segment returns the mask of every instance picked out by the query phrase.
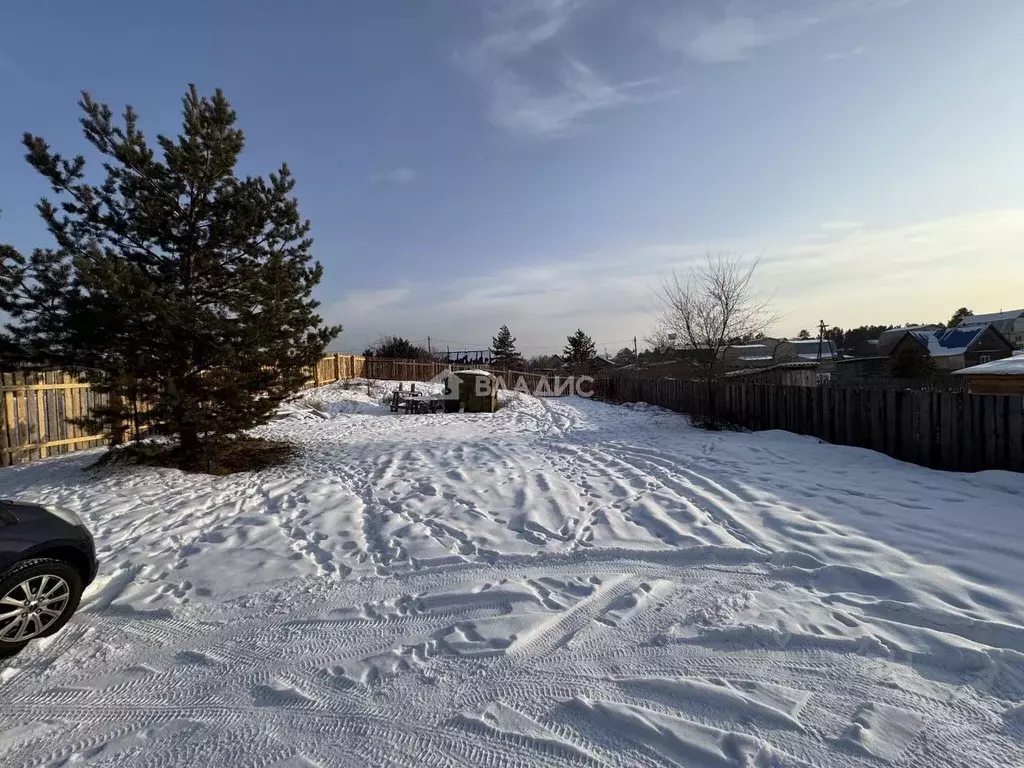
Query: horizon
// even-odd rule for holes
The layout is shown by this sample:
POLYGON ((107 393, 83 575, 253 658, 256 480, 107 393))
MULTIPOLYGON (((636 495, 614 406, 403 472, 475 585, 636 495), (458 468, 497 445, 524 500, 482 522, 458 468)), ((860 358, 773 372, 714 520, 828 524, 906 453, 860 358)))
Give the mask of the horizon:
POLYGON ((534 0, 415 5, 386 0, 368 7, 322 2, 295 8, 226 2, 212 7, 191 0, 166 10, 117 1, 103 7, 64 6, 55 19, 44 3, 6 8, 0 80, 7 117, 0 129, 0 239, 25 251, 53 244, 32 205, 51 190, 23 161, 22 132, 39 134, 66 156, 86 151, 75 104, 81 89, 116 111, 132 103, 147 136, 178 133, 181 97, 191 81, 206 95, 222 86, 247 137, 238 173, 266 175, 286 161, 295 173, 300 211, 313 222, 314 254, 325 266, 317 294, 325 321, 346 326, 329 350, 356 354, 385 334, 459 349, 487 349, 501 324, 508 324, 524 356, 561 352, 566 337, 581 327, 608 356, 650 334, 654 325, 652 289, 661 277, 719 251, 761 259, 755 284, 782 318, 768 335, 792 337, 822 321, 833 327, 943 323, 962 305, 981 315, 1024 306, 1024 272, 1015 269, 1024 239, 1024 156, 1015 133, 1024 114, 1019 98, 1024 7, 983 0, 966 9, 954 0, 794 0, 766 9, 751 2, 704 2, 682 8, 665 0, 636 4, 590 0, 534 0), (47 56, 39 56, 38 28, 50 35, 47 56), (162 29, 159 47, 142 31, 162 29))

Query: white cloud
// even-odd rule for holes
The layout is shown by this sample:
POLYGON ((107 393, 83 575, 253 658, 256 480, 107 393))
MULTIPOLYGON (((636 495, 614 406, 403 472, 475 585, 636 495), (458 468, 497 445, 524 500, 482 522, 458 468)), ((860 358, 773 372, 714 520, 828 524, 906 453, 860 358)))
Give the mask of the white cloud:
POLYGON ((838 220, 836 221, 825 222, 819 225, 822 230, 831 231, 838 231, 855 229, 859 229, 864 226, 862 222, 849 220, 838 220))
POLYGON ((376 182, 384 182, 392 184, 396 186, 403 186, 414 180, 418 174, 414 170, 404 166, 400 166, 384 173, 375 174, 371 179, 376 182))
POLYGON ((867 48, 863 46, 858 46, 848 51, 829 53, 823 57, 823 61, 830 63, 858 57, 863 55, 867 52, 867 48))
POLYGON ((790 333, 824 319, 827 324, 849 327, 861 324, 942 321, 957 307, 966 305, 980 312, 1024 304, 1024 272, 1014 269, 1024 237, 1024 209, 961 216, 886 229, 844 227, 820 230, 812 241, 798 235, 780 242, 755 238, 705 243, 639 245, 632 249, 598 252, 541 265, 508 265, 496 271, 456 280, 353 294, 324 310, 328 320, 346 325, 340 346, 356 351, 383 334, 458 341, 468 347, 485 346, 501 324, 508 323, 525 352, 552 351, 564 345, 564 337, 581 326, 600 344, 646 335, 653 323, 652 286, 673 268, 684 269, 707 252, 727 251, 763 257, 757 280, 760 292, 771 299, 782 318, 777 333, 790 333))
POLYGON ((586 0, 507 0, 485 14, 487 30, 483 38, 458 57, 459 63, 482 87, 487 101, 487 116, 491 123, 514 134, 529 137, 551 137, 569 133, 588 115, 667 96, 672 92, 655 90, 656 81, 611 82, 597 73, 577 55, 571 54, 562 47, 559 37, 575 15, 587 4, 586 0))
POLYGON ((325 305, 322 309, 322 313, 329 322, 336 322, 340 318, 345 318, 346 323, 356 319, 394 308, 411 297, 411 290, 407 287, 396 287, 386 289, 354 292, 347 294, 344 299, 325 305))
MULTIPOLYGON (((802 34, 822 24, 854 15, 894 9, 907 4, 913 0, 790 0, 784 2, 754 2, 750 0, 725 0, 713 3, 710 10, 698 10, 689 5, 680 11, 675 11, 659 25, 658 38, 664 48, 682 53, 692 60, 705 64, 718 64, 744 60, 759 49, 802 34)), ((850 52, 836 55, 836 59, 864 53, 863 47, 850 52)))

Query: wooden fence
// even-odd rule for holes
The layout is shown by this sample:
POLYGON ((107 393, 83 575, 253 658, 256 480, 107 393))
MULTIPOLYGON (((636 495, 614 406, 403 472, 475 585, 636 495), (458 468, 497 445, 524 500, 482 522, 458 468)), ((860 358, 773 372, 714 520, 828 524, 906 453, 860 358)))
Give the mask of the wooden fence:
POLYGON ((91 390, 89 384, 82 382, 74 375, 58 372, 39 373, 0 373, 0 467, 96 446, 106 439, 106 435, 89 433, 80 427, 69 423, 68 419, 78 419, 88 414, 93 408, 107 404, 107 397, 91 390))
MULTIPOLYGON (((831 443, 869 448, 901 460, 933 468, 957 471, 996 469, 1024 472, 1024 396, 977 395, 960 392, 843 387, 800 387, 728 382, 717 389, 718 411, 729 423, 756 430, 778 429, 817 437, 831 443)), ((642 401, 692 415, 707 414, 707 390, 700 382, 671 379, 626 379, 599 379, 595 384, 595 395, 614 402, 642 401)))
MULTIPOLYGON (((96 392, 74 375, 60 372, 0 373, 0 467, 13 465, 102 445, 108 435, 89 433, 67 421, 88 416, 92 409, 107 404, 107 397, 96 392)), ((351 355, 333 354, 325 357, 309 370, 308 388, 344 380, 364 378, 405 381, 429 381, 448 369, 472 369, 480 366, 456 365, 427 361, 389 360, 351 355)), ((521 376, 532 393, 538 388, 542 379, 550 382, 550 395, 565 394, 568 379, 547 379, 541 374, 495 372, 512 386, 521 376)), ((134 437, 133 426, 127 426, 126 437, 134 437)))
POLYGON ((367 357, 351 355, 333 354, 322 358, 317 365, 310 370, 307 388, 328 384, 336 381, 357 378, 363 378, 366 374, 367 357))
POLYGON ((855 377, 833 375, 821 383, 821 386, 847 388, 897 390, 913 390, 966 392, 968 388, 966 377, 950 375, 938 375, 926 378, 855 377))

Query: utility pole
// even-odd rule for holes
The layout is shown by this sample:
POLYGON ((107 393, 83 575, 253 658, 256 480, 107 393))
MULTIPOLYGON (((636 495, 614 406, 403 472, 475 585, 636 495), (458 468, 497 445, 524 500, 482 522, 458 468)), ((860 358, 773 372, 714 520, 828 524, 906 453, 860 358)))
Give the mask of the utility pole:
POLYGON ((638 351, 637 338, 635 335, 633 339, 634 353, 634 362, 633 366, 634 380, 634 385, 639 378, 639 360, 638 351))
POLYGON ((431 338, 429 335, 427 338, 428 356, 429 354, 432 358, 431 338))
MULTIPOLYGON (((819 320, 819 338, 818 336, 819 343, 817 353, 817 361, 820 365, 822 358, 822 348, 825 341, 825 336, 827 327, 823 320, 819 320)), ((832 357, 830 353, 830 359, 832 357)))

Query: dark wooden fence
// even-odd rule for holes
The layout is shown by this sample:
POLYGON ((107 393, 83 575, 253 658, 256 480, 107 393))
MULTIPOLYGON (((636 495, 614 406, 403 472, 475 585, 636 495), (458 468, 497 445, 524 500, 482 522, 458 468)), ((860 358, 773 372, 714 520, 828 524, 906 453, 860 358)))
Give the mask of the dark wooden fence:
MULTIPOLYGON (((742 383, 725 383, 717 387, 718 413, 731 424, 756 430, 778 429, 818 437, 831 443, 869 448, 902 460, 933 468, 957 471, 996 469, 1024 472, 1024 396, 977 395, 955 392, 844 387, 797 387, 742 383)), ((595 384, 595 396, 614 402, 645 402, 692 415, 707 415, 707 386, 695 381, 668 379, 616 379, 599 379, 595 384)))
POLYGON ((828 379, 821 382, 821 386, 848 388, 896 390, 912 390, 966 392, 968 388, 966 377, 951 375, 938 375, 926 378, 900 378, 878 377, 863 378, 839 376, 833 375, 828 379))

